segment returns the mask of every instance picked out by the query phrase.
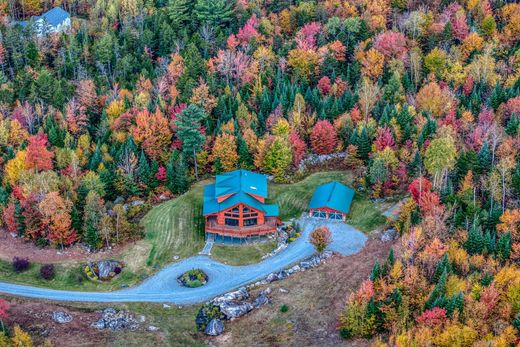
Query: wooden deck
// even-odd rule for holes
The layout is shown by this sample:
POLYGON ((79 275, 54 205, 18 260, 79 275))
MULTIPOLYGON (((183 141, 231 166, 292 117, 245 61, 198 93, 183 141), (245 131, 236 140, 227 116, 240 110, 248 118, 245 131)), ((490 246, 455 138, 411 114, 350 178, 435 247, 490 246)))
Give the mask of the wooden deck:
POLYGON ((241 237, 256 236, 269 234, 277 232, 277 226, 279 222, 277 218, 267 217, 263 225, 259 225, 244 227, 237 227, 225 225, 218 225, 215 219, 208 219, 206 223, 205 229, 206 233, 210 233, 217 234, 222 236, 241 237))

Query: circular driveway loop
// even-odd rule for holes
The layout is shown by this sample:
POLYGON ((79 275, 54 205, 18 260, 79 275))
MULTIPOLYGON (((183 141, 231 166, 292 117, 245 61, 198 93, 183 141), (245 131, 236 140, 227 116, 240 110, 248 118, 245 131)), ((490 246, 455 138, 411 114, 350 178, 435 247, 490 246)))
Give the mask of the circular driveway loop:
POLYGON ((55 290, 0 282, 0 293, 35 298, 62 301, 103 302, 168 302, 181 305, 200 303, 244 285, 267 277, 270 273, 282 270, 312 255, 315 251, 314 247, 309 243, 309 235, 318 226, 326 225, 331 230, 333 241, 327 248, 344 255, 355 254, 363 248, 367 238, 364 234, 348 224, 337 222, 302 218, 303 230, 301 236, 281 252, 258 263, 244 266, 230 266, 211 259, 206 256, 193 256, 176 263, 169 265, 137 286, 127 289, 109 292, 87 292, 55 290), (177 279, 183 272, 197 267, 208 274, 209 280, 205 286, 194 288, 187 288, 179 285, 177 279))

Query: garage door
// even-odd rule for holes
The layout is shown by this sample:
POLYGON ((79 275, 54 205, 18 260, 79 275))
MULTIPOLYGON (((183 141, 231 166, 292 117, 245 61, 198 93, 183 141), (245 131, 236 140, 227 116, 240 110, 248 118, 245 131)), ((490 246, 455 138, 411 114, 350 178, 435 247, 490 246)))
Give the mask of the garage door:
POLYGON ((330 219, 337 220, 342 220, 343 218, 343 217, 341 213, 334 212, 330 212, 328 215, 329 220, 330 219))
POLYGON ((312 216, 316 218, 327 218, 327 213, 322 211, 319 211, 315 210, 314 212, 313 210, 312 216))

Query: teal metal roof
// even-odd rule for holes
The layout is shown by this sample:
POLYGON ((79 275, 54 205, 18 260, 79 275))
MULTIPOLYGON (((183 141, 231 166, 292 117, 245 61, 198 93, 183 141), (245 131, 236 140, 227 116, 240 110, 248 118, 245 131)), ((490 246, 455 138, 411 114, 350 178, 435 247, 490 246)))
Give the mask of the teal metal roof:
POLYGON ((263 197, 266 198, 268 193, 267 188, 267 179, 265 175, 241 169, 225 173, 226 174, 217 175, 215 193, 217 197, 235 193, 243 192, 263 197))
POLYGON ((277 205, 270 205, 264 204, 251 196, 251 194, 263 197, 267 197, 267 179, 265 175, 255 173, 245 170, 237 170, 221 175, 217 175, 215 184, 211 184, 204 187, 204 195, 203 214, 206 215, 216 213, 242 203, 263 212, 268 217, 279 216, 279 210, 277 205), (232 195, 219 204, 217 197, 226 195, 232 195))
POLYGON ((354 196, 355 192, 354 190, 338 182, 334 181, 317 187, 308 206, 309 209, 313 209, 327 207, 344 213, 348 213, 350 209, 354 196))

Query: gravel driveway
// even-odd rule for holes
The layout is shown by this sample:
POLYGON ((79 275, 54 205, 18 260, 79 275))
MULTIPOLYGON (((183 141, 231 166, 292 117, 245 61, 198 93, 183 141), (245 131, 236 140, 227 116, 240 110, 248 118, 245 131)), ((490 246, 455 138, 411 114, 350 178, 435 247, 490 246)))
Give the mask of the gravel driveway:
POLYGON ((314 248, 309 242, 309 235, 318 226, 328 225, 332 233, 333 241, 328 248, 344 255, 354 254, 362 249, 367 239, 365 235, 351 226, 341 222, 304 218, 300 221, 303 228, 301 236, 283 251, 258 263, 245 266, 232 266, 221 263, 201 255, 192 257, 168 266, 139 285, 128 289, 110 292, 88 292, 62 291, 0 282, 0 292, 13 295, 62 301, 105 302, 169 302, 177 304, 192 304, 206 301, 214 297, 239 287, 266 277, 272 272, 279 271, 310 256, 315 252, 314 248), (180 286, 176 278, 186 271, 194 268, 200 268, 208 274, 209 280, 206 285, 198 288, 188 288, 180 286))

